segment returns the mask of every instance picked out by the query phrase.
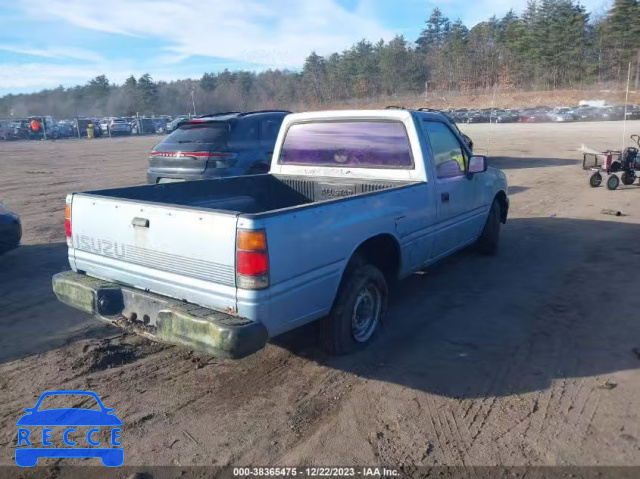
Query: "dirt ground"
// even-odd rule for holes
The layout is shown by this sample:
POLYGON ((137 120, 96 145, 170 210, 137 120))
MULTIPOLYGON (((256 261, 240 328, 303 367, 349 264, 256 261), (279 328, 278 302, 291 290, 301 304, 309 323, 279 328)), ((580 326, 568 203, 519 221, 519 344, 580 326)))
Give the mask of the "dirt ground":
MULTIPOLYGON (((479 154, 489 150, 492 164, 506 171, 510 181, 511 210, 497 258, 486 258, 467 250, 394 288, 383 332, 368 349, 348 357, 329 357, 315 346, 313 325, 269 344, 264 350, 240 361, 220 360, 123 334, 57 302, 50 290, 51 275, 68 267, 63 232, 63 201, 67 192, 144 183, 147 153, 158 137, 0 143, 0 198, 21 215, 25 229, 23 247, 0 258, 0 465, 12 465, 16 434, 15 422, 43 391, 55 389, 92 389, 122 418, 125 465, 640 465, 640 297, 636 292, 640 259, 640 187, 632 186, 613 191, 588 186, 588 173, 581 171, 581 145, 599 149, 619 147, 623 137, 621 123, 474 125, 462 127, 475 140, 479 154), (625 216, 602 215, 602 208, 620 210, 625 216)), ((640 132, 640 122, 631 123, 627 133, 640 132)), ((51 459, 39 462, 52 468, 59 463, 51 459)), ((99 464, 99 460, 87 459, 82 464, 99 464)))

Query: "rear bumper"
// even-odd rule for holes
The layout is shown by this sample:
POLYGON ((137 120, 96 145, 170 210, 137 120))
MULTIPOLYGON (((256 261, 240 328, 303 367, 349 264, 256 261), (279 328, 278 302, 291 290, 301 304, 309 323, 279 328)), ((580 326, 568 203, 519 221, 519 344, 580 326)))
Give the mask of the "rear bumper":
POLYGON ((183 346, 218 357, 227 358, 240 358, 253 353, 264 347, 268 338, 267 330, 263 324, 140 290, 97 279, 71 271, 55 274, 52 280, 53 291, 61 302, 78 309, 94 315, 99 319, 149 338, 183 346))
POLYGON ((176 169, 159 170, 151 169, 147 169, 147 184, 158 184, 160 180, 171 181, 194 181, 212 179, 241 175, 241 171, 235 168, 208 168, 200 172, 195 172, 197 173, 176 169))

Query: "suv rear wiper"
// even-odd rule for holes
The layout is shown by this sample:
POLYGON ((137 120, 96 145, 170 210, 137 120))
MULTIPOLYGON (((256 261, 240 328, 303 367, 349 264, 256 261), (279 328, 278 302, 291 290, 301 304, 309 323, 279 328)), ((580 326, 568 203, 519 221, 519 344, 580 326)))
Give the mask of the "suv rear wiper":
POLYGON ((201 141, 199 140, 179 140, 178 142, 179 144, 190 143, 201 143, 201 141))

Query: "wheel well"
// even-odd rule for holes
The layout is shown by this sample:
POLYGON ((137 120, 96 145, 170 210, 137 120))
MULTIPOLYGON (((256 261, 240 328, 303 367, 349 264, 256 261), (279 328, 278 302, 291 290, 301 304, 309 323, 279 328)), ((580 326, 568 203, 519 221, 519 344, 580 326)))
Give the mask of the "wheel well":
POLYGON ((364 259, 366 263, 371 264, 380 270, 389 282, 397 279, 400 267, 401 257, 399 244, 395 238, 389 234, 383 234, 371 238, 360 245, 353 254, 351 258, 358 257, 364 259))
POLYGON ((498 192, 495 198, 499 201, 501 212, 501 221, 502 223, 506 223, 508 212, 508 206, 507 197, 504 191, 499 191, 501 192, 498 192))

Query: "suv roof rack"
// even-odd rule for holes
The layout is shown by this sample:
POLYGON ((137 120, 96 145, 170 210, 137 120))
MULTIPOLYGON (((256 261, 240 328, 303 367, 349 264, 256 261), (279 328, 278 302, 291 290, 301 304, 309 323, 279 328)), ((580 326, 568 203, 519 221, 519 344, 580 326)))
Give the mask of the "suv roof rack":
POLYGON ((396 109, 407 110, 407 108, 403 106, 393 105, 388 105, 390 106, 386 106, 385 109, 396 109))
POLYGON ((220 116, 225 116, 235 114, 241 114, 241 112, 237 111, 229 111, 225 112, 218 112, 210 114, 199 115, 192 118, 202 118, 220 116))
POLYGON ((267 109, 263 110, 260 110, 243 112, 238 115, 240 116, 244 116, 252 114, 269 113, 292 113, 292 112, 288 110, 278 109, 267 109))

